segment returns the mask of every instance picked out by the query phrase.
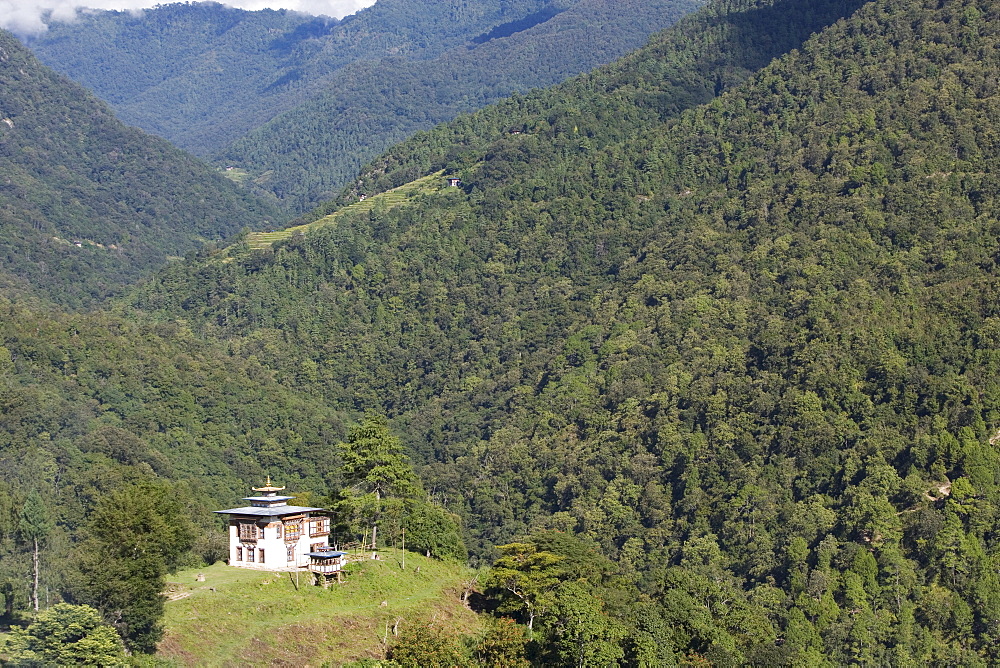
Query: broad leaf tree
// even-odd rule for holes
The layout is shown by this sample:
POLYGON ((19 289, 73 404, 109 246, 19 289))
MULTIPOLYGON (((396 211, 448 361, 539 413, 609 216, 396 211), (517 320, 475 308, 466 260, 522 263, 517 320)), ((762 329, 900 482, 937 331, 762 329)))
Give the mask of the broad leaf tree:
POLYGON ((499 611, 524 615, 530 632, 533 628, 535 619, 549 609, 555 602, 555 594, 565 574, 563 564, 565 557, 538 549, 534 543, 513 543, 496 547, 502 555, 495 563, 487 581, 488 591, 500 601, 499 611))
POLYGON ((0 640, 0 650, 13 665, 121 665, 125 659, 124 649, 121 639, 112 627, 103 622, 99 613, 89 606, 78 606, 65 603, 60 603, 43 612, 26 628, 12 630, 8 636, 0 640))

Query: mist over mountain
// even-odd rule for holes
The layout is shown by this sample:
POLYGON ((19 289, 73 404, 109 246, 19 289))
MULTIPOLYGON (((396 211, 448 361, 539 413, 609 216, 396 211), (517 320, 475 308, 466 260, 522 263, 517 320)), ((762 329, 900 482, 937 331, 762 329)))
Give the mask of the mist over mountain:
MULTIPOLYGON (((45 32, 52 22, 70 22, 76 20, 80 15, 99 10, 129 11, 136 15, 159 4, 152 0, 87 0, 83 3, 76 0, 0 0, 0 28, 7 29, 22 38, 30 38, 45 32)), ((286 0, 276 3, 265 0, 229 0, 226 5, 237 9, 256 10, 267 8, 279 8, 314 15, 340 18, 372 4, 375 0, 286 0)))

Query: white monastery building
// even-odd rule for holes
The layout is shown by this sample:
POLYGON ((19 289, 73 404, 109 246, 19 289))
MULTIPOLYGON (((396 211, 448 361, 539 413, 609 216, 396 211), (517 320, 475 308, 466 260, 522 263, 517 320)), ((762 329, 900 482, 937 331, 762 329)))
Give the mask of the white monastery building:
POLYGON ((269 477, 264 487, 251 489, 261 495, 243 498, 251 505, 215 512, 229 515, 229 564, 238 567, 272 571, 291 570, 308 567, 311 563, 310 553, 329 553, 328 537, 330 530, 330 518, 320 514, 325 509, 287 505, 287 501, 295 497, 276 495, 286 488, 273 486, 269 477))

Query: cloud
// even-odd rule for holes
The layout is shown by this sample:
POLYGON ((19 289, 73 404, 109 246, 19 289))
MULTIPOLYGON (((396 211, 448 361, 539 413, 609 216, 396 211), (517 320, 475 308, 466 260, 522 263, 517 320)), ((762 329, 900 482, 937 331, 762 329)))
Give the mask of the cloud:
MULTIPOLYGON (((70 21, 74 19, 78 10, 85 8, 111 10, 137 10, 167 3, 156 0, 53 0, 0 0, 0 26, 22 36, 34 35, 46 30, 45 16, 50 16, 52 20, 70 21)), ((339 18, 355 12, 373 4, 375 0, 229 0, 222 3, 228 6, 251 10, 270 9, 287 9, 315 15, 325 15, 339 18)))

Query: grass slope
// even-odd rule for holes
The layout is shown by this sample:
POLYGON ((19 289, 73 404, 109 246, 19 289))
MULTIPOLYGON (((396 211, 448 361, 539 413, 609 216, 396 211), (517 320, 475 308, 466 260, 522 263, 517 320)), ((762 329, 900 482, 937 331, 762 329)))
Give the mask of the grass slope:
POLYGON ((337 219, 347 212, 357 213, 370 211, 379 205, 390 209, 408 203, 415 197, 447 187, 443 179, 444 172, 440 171, 410 182, 401 186, 343 207, 334 212, 315 221, 276 231, 251 233, 248 238, 248 246, 253 249, 264 249, 276 242, 285 240, 297 233, 305 233, 310 230, 335 223, 337 219))
POLYGON ((408 624, 434 620, 462 633, 476 633, 481 622, 460 601, 463 580, 468 574, 468 568, 407 552, 405 572, 400 567, 399 552, 386 551, 381 561, 362 560, 348 565, 344 583, 326 589, 310 585, 308 576, 300 573, 298 589, 294 583, 294 574, 243 570, 219 563, 207 568, 180 571, 171 580, 165 619, 166 635, 159 648, 159 657, 188 665, 209 666, 249 665, 264 663, 280 665, 317 665, 326 661, 334 665, 365 657, 383 657, 385 632, 398 622, 400 631, 408 624), (196 581, 197 573, 205 573, 205 582, 196 581))

